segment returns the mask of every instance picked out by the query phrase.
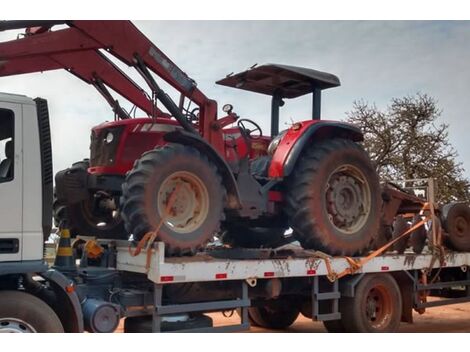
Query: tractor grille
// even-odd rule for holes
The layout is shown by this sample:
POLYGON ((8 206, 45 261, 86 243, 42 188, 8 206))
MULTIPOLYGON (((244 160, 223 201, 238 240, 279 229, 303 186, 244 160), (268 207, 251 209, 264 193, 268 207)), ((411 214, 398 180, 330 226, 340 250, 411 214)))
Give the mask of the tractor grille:
POLYGON ((92 131, 91 135, 90 154, 90 167, 103 166, 110 166, 114 165, 116 157, 116 153, 120 142, 122 133, 124 130, 124 126, 120 126, 118 127, 106 128, 96 131, 92 131), (109 143, 105 140, 108 133, 113 133, 113 140, 109 143))

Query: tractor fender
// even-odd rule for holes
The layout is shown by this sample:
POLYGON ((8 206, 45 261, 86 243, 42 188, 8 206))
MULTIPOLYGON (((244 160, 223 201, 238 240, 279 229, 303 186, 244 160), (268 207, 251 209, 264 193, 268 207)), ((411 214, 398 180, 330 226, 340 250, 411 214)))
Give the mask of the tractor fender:
POLYGON ((164 139, 168 142, 181 144, 195 148, 209 159, 217 168, 222 178, 225 187, 227 191, 227 207, 231 209, 237 209, 241 208, 240 196, 236 180, 230 167, 227 163, 213 147, 206 141, 198 135, 184 131, 176 131, 165 134, 164 139))
POLYGON ((289 176, 293 170, 297 161, 305 148, 320 140, 337 137, 349 139, 356 142, 364 141, 363 134, 360 129, 356 126, 348 123, 335 121, 313 120, 294 123, 287 131, 282 138, 274 153, 269 167, 268 174, 269 178, 281 178, 289 176))

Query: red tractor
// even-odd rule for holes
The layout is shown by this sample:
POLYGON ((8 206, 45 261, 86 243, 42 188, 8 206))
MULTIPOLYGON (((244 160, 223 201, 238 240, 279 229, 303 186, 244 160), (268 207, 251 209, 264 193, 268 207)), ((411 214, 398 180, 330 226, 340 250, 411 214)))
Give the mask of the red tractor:
POLYGON ((353 255, 371 247, 379 229, 382 203, 379 181, 368 155, 361 146, 363 135, 357 127, 343 122, 320 120, 321 90, 340 86, 337 76, 309 69, 275 64, 258 66, 220 80, 218 84, 272 96, 270 137, 266 136, 254 121, 239 117, 229 103, 223 107, 224 117, 217 118, 217 103, 204 95, 190 78, 128 21, 11 21, 0 24, 2 30, 28 27, 23 38, 0 44, 0 76, 58 69, 65 69, 96 88, 112 106, 116 119, 93 128, 91 135, 90 158, 56 174, 55 216, 58 221, 66 219, 74 234, 93 235, 104 238, 127 238, 130 233, 136 241, 162 223, 158 236, 171 254, 187 254, 201 248, 216 235, 231 246, 254 247, 272 247, 281 242, 287 228, 292 227, 294 236, 305 248, 314 248, 332 254, 353 255), (293 99, 311 93, 313 97, 312 119, 293 123, 291 127, 279 133, 279 112, 286 99, 293 99), (149 95, 108 59, 109 54, 136 70, 151 88, 149 95), (112 96, 108 88, 118 92, 149 116, 133 119, 112 96), (160 88, 153 74, 167 82, 181 94, 178 105, 160 88), (169 213, 165 214, 169 198, 178 189, 169 213), (63 22, 69 26, 52 32, 52 26, 63 22))

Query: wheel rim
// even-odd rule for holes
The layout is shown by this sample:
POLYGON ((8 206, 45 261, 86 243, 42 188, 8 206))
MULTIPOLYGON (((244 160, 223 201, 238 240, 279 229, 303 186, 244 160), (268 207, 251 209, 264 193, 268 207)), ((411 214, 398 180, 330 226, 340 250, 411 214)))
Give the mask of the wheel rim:
POLYGON ((352 234, 358 231, 364 226, 368 219, 371 209, 371 199, 370 188, 365 176, 357 167, 350 165, 343 165, 330 174, 327 185, 326 194, 327 210, 330 223, 338 230, 346 234, 352 234))
POLYGON ((371 328, 378 330, 386 329, 392 318, 393 309, 392 306, 392 299, 387 290, 385 286, 379 285, 372 288, 368 293, 366 297, 365 308, 365 313, 367 321, 371 328))
POLYGON ((168 214, 166 214, 164 222, 166 226, 178 233, 185 234, 191 233, 201 226, 208 216, 209 208, 209 194, 206 187, 199 177, 189 172, 184 171, 180 171, 172 174, 164 180, 158 192, 158 213, 160 217, 165 213, 170 196, 178 185, 179 190, 175 197, 174 202, 168 214))
POLYGON ((0 333, 36 333, 37 331, 29 324, 19 319, 13 318, 4 318, 0 319, 0 333))

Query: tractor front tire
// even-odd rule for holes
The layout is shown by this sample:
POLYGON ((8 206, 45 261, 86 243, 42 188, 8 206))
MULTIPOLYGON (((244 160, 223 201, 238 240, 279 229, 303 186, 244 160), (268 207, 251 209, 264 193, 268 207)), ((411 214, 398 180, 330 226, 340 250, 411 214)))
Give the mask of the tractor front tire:
MULTIPOLYGON (((94 236, 103 239, 117 239, 128 240, 128 235, 125 230, 123 221, 118 211, 107 210, 109 211, 99 213, 94 206, 94 195, 91 193, 89 199, 75 204, 63 204, 58 201, 55 188, 54 190, 53 209, 54 224, 58 228, 63 222, 66 223, 72 237, 80 236, 94 236)), ((89 162, 86 158, 85 160, 74 163, 71 168, 78 168, 86 170, 89 168, 89 162)))
POLYGON ((288 181, 286 209, 290 224, 297 239, 304 248, 320 250, 332 255, 354 255, 370 249, 377 235, 380 223, 381 197, 379 179, 367 153, 362 146, 348 139, 335 138, 321 141, 310 146, 301 157, 288 181))
POLYGON ((157 240, 166 243, 166 254, 171 255, 179 255, 192 254, 209 242, 219 230, 223 214, 225 191, 220 177, 215 166, 195 148, 174 144, 169 144, 144 153, 136 162, 133 169, 129 172, 123 185, 123 194, 121 198, 121 208, 127 231, 132 234, 135 240, 140 240, 146 233, 156 230, 160 225, 157 240), (166 212, 171 196, 177 188, 178 192, 174 196, 174 202, 167 215, 166 212))

